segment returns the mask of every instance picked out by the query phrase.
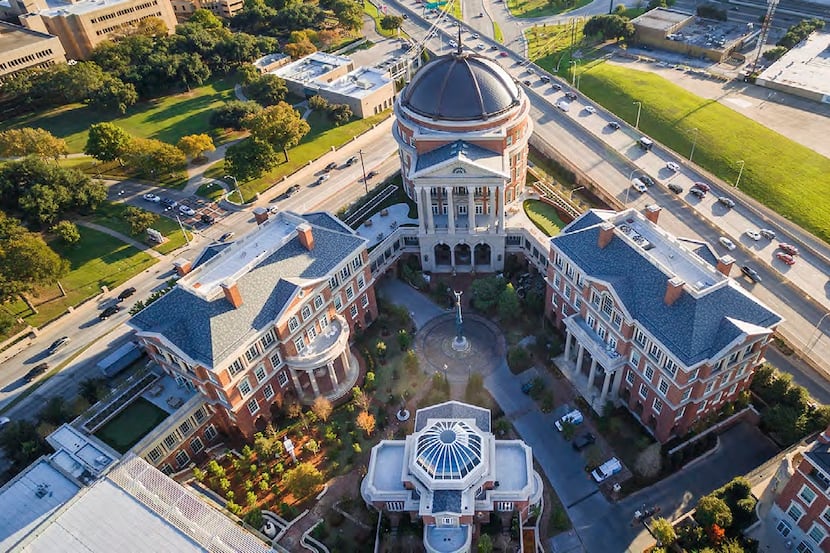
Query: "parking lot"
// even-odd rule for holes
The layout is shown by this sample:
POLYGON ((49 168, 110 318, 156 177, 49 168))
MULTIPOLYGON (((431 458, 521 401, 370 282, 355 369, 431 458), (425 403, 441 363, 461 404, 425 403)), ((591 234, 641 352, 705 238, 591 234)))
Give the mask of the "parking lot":
POLYGON ((179 219, 183 224, 196 230, 200 230, 211 225, 202 220, 203 216, 213 217, 213 224, 218 223, 228 215, 227 211, 222 208, 216 203, 199 196, 193 195, 183 196, 179 191, 154 187, 149 187, 143 184, 126 181, 110 188, 108 196, 111 201, 124 202, 130 205, 168 217, 174 220, 179 219), (192 210, 192 214, 187 214, 181 207, 192 210), (158 201, 147 200, 150 197, 158 197, 158 201))

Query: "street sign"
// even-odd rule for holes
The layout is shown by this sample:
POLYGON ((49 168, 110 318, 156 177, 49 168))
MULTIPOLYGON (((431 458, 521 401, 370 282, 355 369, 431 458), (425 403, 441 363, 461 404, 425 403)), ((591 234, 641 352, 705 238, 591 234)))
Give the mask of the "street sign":
POLYGON ((424 6, 428 9, 434 9, 438 7, 446 5, 448 2, 445 0, 440 0, 442 1, 432 2, 426 2, 424 6))

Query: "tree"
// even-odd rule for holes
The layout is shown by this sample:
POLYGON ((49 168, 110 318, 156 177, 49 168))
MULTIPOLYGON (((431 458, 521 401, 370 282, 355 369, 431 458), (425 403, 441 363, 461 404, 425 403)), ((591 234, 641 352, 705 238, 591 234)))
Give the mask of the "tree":
POLYGON ((232 101, 224 104, 213 111, 210 117, 210 124, 215 127, 222 128, 228 128, 238 130, 245 128, 245 124, 248 119, 261 111, 262 107, 254 101, 232 101))
POLYGON ((381 18, 380 23, 381 28, 388 31, 393 31, 398 30, 402 25, 404 19, 400 16, 390 15, 386 15, 381 18))
POLYGON ((531 361, 528 351, 523 346, 515 346, 508 349, 508 364, 512 372, 517 373, 521 372, 530 367, 531 361))
POLYGON ((67 244, 75 244, 79 241, 81 237, 77 227, 74 223, 66 220, 63 220, 52 226, 50 230, 59 237, 67 244))
POLYGON ((260 113, 252 117, 247 124, 253 137, 283 150, 287 163, 288 159, 288 150, 296 145, 310 130, 309 124, 301 117, 299 112, 285 102, 280 102, 275 105, 266 108, 260 113))
POLYGON ((328 111, 329 107, 329 102, 324 98, 318 94, 313 96, 308 99, 308 105, 310 109, 320 111, 328 111))
POLYGON ((667 546, 673 544, 677 539, 677 535, 671 522, 662 517, 657 517, 652 520, 649 526, 652 534, 657 541, 658 545, 667 546))
POLYGON ((248 180, 260 177, 264 172, 278 162, 278 154, 267 142, 256 138, 248 138, 227 148, 224 163, 226 172, 241 180, 248 180))
POLYGON ((158 215, 152 212, 131 206, 130 206, 125 209, 124 217, 130 225, 132 235, 139 235, 143 233, 155 223, 158 219, 158 215))
POLYGON ((309 463, 301 463, 284 473, 283 482, 286 488, 295 498, 300 499, 307 497, 318 489, 323 482, 323 476, 318 469, 309 463))
POLYGON ((367 411, 371 405, 371 397, 358 387, 354 387, 352 390, 353 400, 356 406, 362 410, 367 411))
POLYGON ((215 147, 211 137, 206 134, 194 134, 182 137, 177 144, 177 148, 181 150, 188 157, 192 159, 201 158, 204 152, 209 151, 214 151, 215 147))
POLYGON ((253 100, 264 106, 269 106, 277 104, 283 100, 287 94, 288 90, 285 81, 279 77, 273 74, 267 73, 260 76, 247 85, 246 92, 248 97, 253 100))
POLYGON ((345 28, 353 31, 358 29, 362 26, 363 10, 362 5, 350 0, 335 0, 333 4, 333 10, 337 17, 339 23, 345 28))
POLYGON ((500 318, 506 321, 514 320, 521 313, 519 298, 512 284, 509 282, 499 295, 498 300, 498 310, 500 318))
POLYGON ((634 26, 629 20, 619 15, 611 14, 592 16, 586 23, 583 31, 586 36, 591 36, 598 35, 607 40, 612 39, 629 39, 634 36, 634 26))
POLYGON ((356 421, 356 425, 365 432, 367 436, 371 435, 375 428, 376 421, 374 416, 367 411, 362 411, 357 417, 356 421))
POLYGON ((114 112, 122 115, 126 113, 127 109, 133 105, 138 101, 138 94, 135 87, 132 83, 126 83, 115 76, 105 75, 101 84, 96 90, 91 93, 88 99, 89 106, 102 111, 114 112))
POLYGON ((24 127, 19 129, 10 129, 0 133, 0 157, 16 157, 32 155, 57 159, 62 155, 68 154, 68 149, 66 143, 63 139, 57 138, 44 129, 24 127))
POLYGON ((80 382, 79 394, 92 406, 107 394, 108 390, 106 382, 103 378, 89 378, 80 382))
POLYGON ((661 447, 661 443, 654 443, 642 451, 637 457, 634 467, 634 472, 640 476, 646 478, 651 478, 657 476, 661 469, 662 462, 661 447))
POLYGON ((314 454, 318 453, 320 449, 320 445, 317 441, 313 439, 309 439, 306 443, 304 448, 310 451, 314 454))
POLYGON ((36 426, 27 420, 14 420, 5 426, 0 434, 0 445, 3 449, 7 458, 11 460, 17 467, 25 467, 49 450, 44 440, 38 435, 36 426))
POLYGON ((497 305, 499 297, 502 291, 506 286, 505 279, 494 276, 487 276, 489 277, 474 280, 471 288, 473 297, 472 300, 473 306, 478 310, 487 312, 497 305))
POLYGON ((409 349, 412 343, 412 336, 404 329, 400 329, 398 332, 398 343, 401 351, 405 351, 409 349))
POLYGON ((105 122, 91 125, 89 129, 88 138, 84 151, 84 153, 91 156, 100 161, 110 161, 119 160, 127 149, 131 140, 131 136, 126 131, 111 123, 105 122))
POLYGON ((492 539, 489 534, 481 533, 481 534, 478 540, 477 549, 478 553, 492 553, 493 549, 493 543, 492 539))
POLYGON ((174 146, 155 139, 133 138, 130 142, 128 149, 123 155, 125 162, 130 166, 141 176, 153 178, 158 178, 171 173, 184 167, 186 163, 186 159, 184 153, 174 146))
POLYGON ((332 412, 333 408, 331 403, 328 399, 323 396, 318 396, 315 400, 312 405, 312 410, 317 417, 324 422, 327 422, 332 412))
POLYGON ((722 528, 728 528, 732 523, 732 514, 726 503, 721 499, 712 495, 708 495, 701 498, 698 503, 694 517, 697 522, 706 528, 716 524, 722 528))
POLYGON ((220 18, 219 18, 210 11, 206 9, 197 9, 192 13, 187 22, 191 24, 198 25, 206 29, 212 29, 216 30, 224 28, 224 24, 220 18))
POLYGON ((329 118, 333 120, 336 126, 338 126, 349 121, 352 117, 353 113, 350 106, 346 104, 335 104, 330 106, 329 111, 329 118))

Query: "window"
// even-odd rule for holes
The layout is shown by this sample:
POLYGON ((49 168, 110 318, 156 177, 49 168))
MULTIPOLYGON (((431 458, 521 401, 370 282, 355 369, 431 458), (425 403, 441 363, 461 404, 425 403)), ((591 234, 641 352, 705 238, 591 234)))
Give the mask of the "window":
POLYGON ((282 363, 281 355, 280 355, 279 351, 275 351, 270 358, 271 363, 273 368, 275 368, 279 367, 282 363))
POLYGON ((734 383, 729 389, 727 393, 729 395, 733 395, 737 388, 737 383, 734 383))
POLYGON ((662 378, 660 378, 659 381, 658 388, 661 394, 664 396, 666 395, 669 389, 669 383, 662 378))
POLYGON ((305 322, 311 315, 311 310, 310 306, 307 305, 303 306, 303 307, 301 311, 302 318, 305 322))
POLYGON ((351 274, 351 270, 349 266, 348 265, 344 267, 340 271, 339 275, 341 280, 345 281, 351 274))
POLYGON ((658 398, 655 398, 655 399, 653 403, 653 409, 655 413, 659 414, 661 411, 663 406, 663 402, 658 398))
POLYGON ((796 547, 796 551, 799 553, 814 553, 814 551, 812 547, 805 541, 801 541, 796 547))
POLYGON ((598 308, 600 303, 599 295, 594 291, 592 289, 591 294, 591 302, 594 306, 598 308))
POLYGON ((806 505, 811 506, 816 497, 816 493, 812 489, 805 485, 804 485, 799 492, 798 497, 803 500, 806 505))
POLYGON ((248 409, 251 415, 255 414, 259 409, 259 405, 257 400, 255 399, 257 398, 252 398, 247 404, 248 409))
POLYGON ((346 295, 347 301, 351 301, 354 297, 354 290, 352 285, 351 284, 344 290, 346 291, 346 295))
POLYGON ((648 393, 648 389, 646 385, 641 383, 639 390, 639 395, 644 399, 647 397, 648 393))
POLYGON ((682 418, 685 414, 686 410, 686 407, 685 404, 675 417, 675 421, 676 421, 682 418))
POLYGON ((781 520, 777 525, 776 529, 783 537, 787 537, 791 531, 791 527, 789 523, 785 520, 781 520))
POLYGON ((635 376, 633 371, 629 370, 627 373, 626 378, 626 382, 627 380, 628 384, 633 384, 635 380, 635 376))
POLYGON ((151 463, 155 464, 161 457, 161 452, 159 447, 157 447, 153 449, 148 453, 148 458, 151 463))
POLYGON ((735 351, 730 355, 728 363, 730 363, 730 364, 736 361, 738 358, 740 354, 740 351, 735 351))
POLYGON ((689 388, 684 391, 682 397, 681 396, 681 401, 687 401, 690 397, 692 390, 691 386, 689 388))
POLYGON ((175 459, 177 465, 180 469, 185 467, 190 460, 189 456, 186 451, 182 450, 176 454, 175 459))
POLYGON ((185 420, 179 427, 179 432, 184 436, 185 436, 191 432, 192 428, 191 424, 189 420, 185 420))
POLYGON ((574 298, 574 308, 578 311, 580 310, 582 302, 582 298, 578 293, 574 298))
POLYGON ((167 448, 172 450, 178 441, 178 440, 175 434, 169 434, 164 440, 164 444, 167 448))
POLYGON ((827 534, 823 527, 815 523, 814 522, 811 528, 808 533, 808 535, 816 544, 820 544, 826 536, 827 534))
POLYGON ((324 313, 322 316, 320 316, 318 320, 321 330, 326 328, 328 326, 329 322, 327 314, 324 313))
POLYGON ((688 382, 692 382, 696 380, 697 380, 699 373, 699 369, 695 369, 690 375, 688 379, 688 382))
POLYGON ((204 435, 207 440, 212 440, 217 436, 217 432, 214 425, 210 424, 205 430, 204 435))
POLYGON ((597 332, 597 333, 600 338, 600 339, 605 340, 606 335, 607 333, 606 328, 602 325, 598 325, 597 332))
POLYGON ((803 510, 801 509, 799 505, 792 501, 789 508, 786 513, 797 523, 804 514, 803 510))
POLYGON ((495 503, 495 510, 503 512, 510 512, 514 510, 514 502, 500 501, 495 503))
POLYGON ((250 383, 246 377, 245 379, 241 380, 238 386, 238 389, 242 397, 244 397, 251 393, 252 389, 250 383))
POLYGON ((646 338, 645 334, 639 329, 636 329, 634 336, 635 340, 640 346, 645 347, 646 343, 646 338))
POLYGON ((369 302, 368 295, 364 294, 361 299, 361 306, 365 308, 369 306, 369 302))
POLYGON ((256 368, 254 373, 257 380, 257 382, 262 382, 266 377, 266 370, 264 365, 261 365, 256 368))
POLYGON ((362 264, 362 256, 358 256, 352 260, 352 266, 355 270, 359 269, 362 264))
POLYGON ((273 388, 271 384, 268 384, 263 390, 264 397, 266 400, 270 400, 275 394, 273 388))
POLYGON ((561 278, 560 276, 557 272, 554 276, 554 288, 558 291, 561 287, 561 278))
POLYGON ((233 376, 237 374, 243 370, 243 366, 241 361, 239 360, 241 359, 236 359, 229 367, 228 371, 229 369, 230 376, 233 376))
POLYGON ((664 367, 667 373, 673 378, 676 376, 678 365, 673 361, 667 357, 664 362, 664 367))
POLYGON ((288 322, 288 328, 290 332, 294 332, 299 326, 299 323, 296 317, 291 317, 288 322))
POLYGON ((822 513, 822 517, 826 523, 830 524, 830 507, 826 507, 822 513))
POLYGON ((286 371, 282 371, 278 376, 278 383, 280 387, 285 387, 288 383, 289 379, 286 371))
POLYGON ((659 346, 656 344, 652 343, 650 346, 649 351, 648 351, 650 356, 659 362, 661 358, 661 352, 659 346))
POLYGON ((608 345, 609 349, 614 350, 618 349, 617 348, 617 339, 613 335, 609 335, 608 340, 608 345))
POLYGON ((336 310, 338 311, 343 308, 342 307, 342 300, 340 294, 336 294, 333 298, 334 300, 334 305, 336 310))
POLYGON ((259 353, 258 349, 256 344, 254 344, 246 351, 245 355, 248 362, 250 362, 254 360, 258 357, 259 353))
POLYGON ((320 309, 322 306, 324 302, 322 295, 317 295, 314 299, 314 305, 315 309, 320 309))
POLYGON ((645 373, 644 373, 646 378, 649 382, 651 381, 654 375, 654 371, 653 367, 647 364, 646 363, 645 373))
POLYGON ((357 278, 358 289, 361 290, 365 287, 365 278, 362 274, 357 278))
POLYGON ((589 326, 592 330, 595 326, 596 321, 593 316, 589 314, 587 317, 586 322, 588 326, 589 326))
POLYGON ((602 312, 609 316, 612 314, 613 308, 613 301, 609 295, 603 295, 602 299, 601 308, 602 312))
POLYGON ((701 404, 700 405, 698 409, 698 413, 701 413, 705 411, 708 405, 708 399, 701 404))
POLYGON ((616 312, 615 312, 613 316, 613 323, 615 327, 619 330, 621 329, 622 323, 622 318, 620 314, 616 312))
POLYGON ((443 525, 454 525, 455 523, 455 519, 451 517, 442 517, 441 520, 443 525))
POLYGON ((171 476, 174 472, 172 467, 168 464, 164 464, 161 468, 161 471, 165 474, 169 476, 171 476))
POLYGON ((569 303, 571 301, 572 293, 573 291, 571 286, 566 284, 564 292, 564 296, 569 303))
POLYGON ((190 446, 192 451, 194 454, 198 453, 204 449, 204 445, 201 439, 197 436, 190 442, 190 446))
POLYGON ((721 401, 723 395, 723 391, 719 391, 717 395, 713 400, 713 404, 721 401))
POLYGON ((197 423, 200 423, 205 419, 206 415, 204 409, 200 407, 197 411, 194 412, 193 416, 197 423))
POLYGON ((298 353, 303 351, 305 348, 305 342, 303 336, 297 336, 299 337, 295 338, 294 343, 296 349, 298 353))
POLYGON ((352 304, 350 308, 350 316, 353 320, 357 318, 358 314, 358 309, 356 304, 352 304))
POLYGON ((335 275, 330 278, 329 283, 329 287, 332 291, 337 287, 338 283, 338 279, 336 275, 335 275))
POLYGON ((636 350, 632 350, 630 356, 630 364, 635 368, 639 367, 640 359, 641 358, 640 354, 636 350))
POLYGON ((308 338, 310 343, 313 341, 317 334, 316 329, 313 324, 312 325, 308 327, 306 333, 307 331, 308 338))
POLYGON ((390 501, 386 503, 386 507, 388 511, 394 512, 403 511, 404 509, 404 501, 390 501))

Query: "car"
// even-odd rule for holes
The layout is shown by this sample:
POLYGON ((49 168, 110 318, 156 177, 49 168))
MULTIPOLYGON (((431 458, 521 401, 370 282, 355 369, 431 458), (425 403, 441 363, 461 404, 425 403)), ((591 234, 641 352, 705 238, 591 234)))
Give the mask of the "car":
POLYGON ((500 57, 507 57, 510 55, 505 51, 501 51, 499 54, 500 57))
POLYGON ((569 423, 575 425, 581 424, 583 422, 584 418, 579 410, 572 410, 563 416, 555 422, 555 426, 560 432, 563 431, 565 423, 569 423))
POLYGON ((300 186, 296 184, 288 188, 285 193, 287 197, 290 197, 300 191, 300 186))
POLYGON ((745 231, 745 235, 751 239, 755 241, 757 241, 761 239, 761 234, 757 231, 750 229, 749 229, 745 231))
POLYGON ((99 320, 105 320, 114 315, 121 310, 121 307, 117 305, 112 306, 108 307, 102 311, 99 315, 99 320))
POLYGON ((329 175, 327 174, 321 174, 316 181, 316 184, 321 184, 329 178, 329 175))
POLYGON ((479 39, 480 37, 481 36, 477 33, 473 33, 472 36, 473 39, 479 39))
POLYGON ((487 47, 482 43, 478 43, 475 48, 478 50, 483 50, 487 47))
POLYGON ((154 194, 150 193, 147 193, 143 195, 143 199, 147 201, 155 203, 159 203, 162 199, 160 197, 154 194))
POLYGON ((677 163, 673 162, 667 162, 666 164, 666 168, 667 168, 673 172, 677 172, 680 170, 680 166, 677 163))
POLYGON ((611 121, 606 125, 613 130, 619 130, 621 127, 619 123, 615 121, 611 121))
POLYGON ((691 194, 701 199, 702 199, 706 196, 707 192, 696 187, 692 187, 689 192, 691 194))
POLYGON ((0 430, 1 430, 7 425, 11 423, 11 419, 7 417, 0 417, 0 430))
POLYGON ((570 107, 570 103, 564 101, 560 101, 556 103, 556 107, 565 112, 569 111, 570 107))
POLYGON ((523 83, 524 85, 529 87, 530 85, 531 87, 531 83, 530 80, 524 80, 523 83))
POLYGON ((751 280, 756 283, 762 282, 762 278, 756 270, 750 266, 746 265, 741 267, 741 272, 751 280))
POLYGON ((229 240, 235 236, 235 232, 230 231, 223 234, 219 239, 220 242, 225 242, 229 240))
POLYGON ((579 451, 587 447, 592 444, 596 442, 596 437, 591 432, 587 432, 572 440, 572 446, 574 450, 579 451))
POLYGON ((527 72, 531 74, 535 74, 535 69, 533 67, 527 66, 529 67, 526 67, 527 72))
POLYGON ((565 97, 572 101, 576 100, 577 98, 577 94, 571 91, 567 91, 566 93, 565 91, 565 97))
POLYGON ((453 48, 456 48, 458 45, 458 43, 454 40, 449 40, 449 46, 453 48))
POLYGON ((551 89, 555 91, 558 91, 562 89, 562 85, 561 85, 558 83, 552 83, 551 85, 551 89))
POLYGON ((129 287, 122 291, 117 297, 118 301, 122 301, 130 297, 135 294, 136 290, 137 289, 133 287, 129 287))
POLYGON ((406 20, 408 19, 408 15, 406 14, 401 15, 402 19, 406 20))
POLYGON ((596 109, 592 106, 586 106, 584 109, 584 111, 590 114, 594 114, 596 113, 596 109))
POLYGON ((498 50, 498 46, 495 45, 491 45, 489 49, 490 51, 494 51, 498 50))
POLYGON ((703 182, 694 182, 692 187, 700 190, 706 193, 710 192, 711 188, 709 185, 703 182))
POLYGON ((358 157, 356 156, 352 156, 352 157, 348 159, 345 163, 345 164, 347 167, 351 166, 358 161, 358 157))
POLYGON ((203 214, 200 216, 200 220, 204 223, 209 225, 214 223, 215 222, 215 218, 211 215, 207 214, 203 214))
POLYGON ((787 265, 792 266, 795 262, 795 258, 788 254, 781 252, 777 252, 775 255, 777 259, 778 259, 787 265))
POLYGON ((373 170, 367 174, 367 179, 370 179, 379 174, 377 171, 373 170))
POLYGON ((641 193, 643 193, 647 192, 647 188, 645 184, 638 178, 634 178, 631 182, 631 187, 641 193))
POLYGON ((161 198, 161 203, 171 209, 174 208, 178 206, 178 202, 172 199, 168 198, 161 198))
POLYGON ((646 186, 650 187, 654 185, 655 184, 654 180, 650 177, 646 175, 640 175, 642 176, 638 177, 646 186))
POLYGON ((774 240, 776 236, 776 234, 773 230, 769 229, 760 229, 759 233, 763 237, 769 240, 774 240))
POLYGON ((68 336, 64 336, 54 341, 49 347, 47 351, 51 354, 55 353, 66 345, 70 342, 70 338, 68 336))
POLYGON ((179 212, 184 215, 189 216, 193 216, 196 214, 195 210, 194 210, 188 206, 184 205, 180 205, 179 208, 179 212))
POLYGON ((49 368, 48 363, 41 363, 33 368, 24 375, 24 380, 28 383, 32 382, 39 376, 45 373, 49 368))
POLYGON ((683 192, 683 187, 678 184, 674 183, 669 183, 667 186, 668 189, 676 194, 679 194, 683 192))
POLYGON ((718 240, 721 245, 728 250, 731 251, 736 249, 736 246, 733 241, 726 237, 722 236, 718 239, 718 240))
POLYGON ((717 198, 718 203, 719 203, 729 209, 733 208, 735 205, 735 201, 730 198, 725 196, 721 196, 717 198))
POLYGON ((540 76, 540 80, 545 84, 551 83, 549 82, 551 81, 550 77, 546 76, 542 75, 544 76, 540 76))
POLYGON ((778 248, 791 256, 795 256, 799 255, 799 250, 794 246, 790 244, 786 243, 779 243, 778 248))
POLYGON ((615 474, 619 473, 622 469, 621 462, 616 458, 612 458, 607 461, 595 469, 591 474, 594 480, 598 483, 602 482, 615 474))
POLYGON ((331 162, 325 166, 324 171, 328 172, 333 170, 337 168, 337 163, 335 162, 331 162))

